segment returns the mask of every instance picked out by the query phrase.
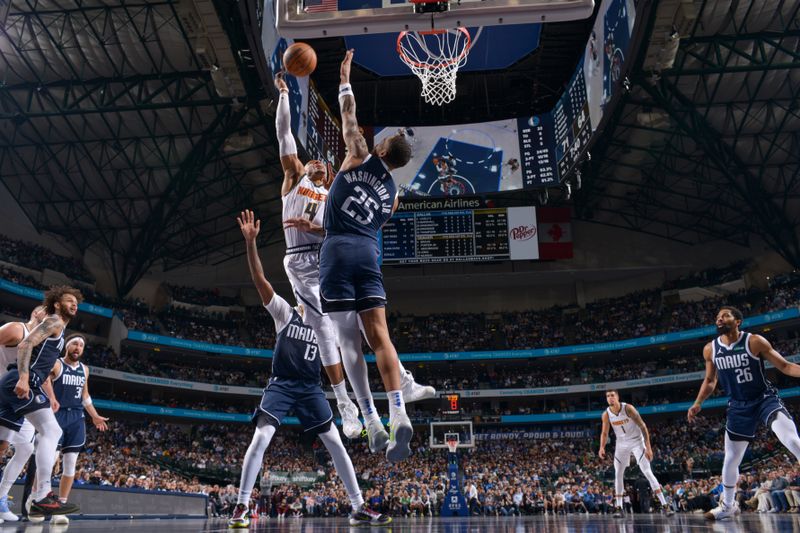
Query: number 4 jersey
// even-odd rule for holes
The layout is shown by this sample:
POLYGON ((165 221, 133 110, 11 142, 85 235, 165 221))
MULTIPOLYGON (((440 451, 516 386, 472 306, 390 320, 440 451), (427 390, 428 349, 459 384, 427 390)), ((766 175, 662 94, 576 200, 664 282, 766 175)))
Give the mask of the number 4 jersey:
POLYGON ((718 378, 721 386, 732 400, 741 401, 750 401, 759 399, 769 394, 776 394, 774 387, 766 380, 764 360, 751 353, 749 347, 750 333, 741 332, 738 340, 731 345, 724 344, 719 336, 712 341, 713 355, 713 362, 717 369, 718 378))
MULTIPOLYGON (((308 176, 304 175, 298 182, 294 188, 282 198, 283 207, 282 212, 282 217, 284 221, 291 218, 303 218, 318 226, 323 226, 325 207, 328 192, 323 185, 317 186, 308 176)), ((284 231, 287 250, 287 255, 318 250, 323 239, 321 235, 292 228, 284 227, 284 231)))
POLYGON ((320 380, 321 367, 316 336, 310 326, 305 325, 300 314, 281 297, 275 294, 272 299, 265 307, 274 320, 277 334, 272 361, 272 377, 319 382, 320 380))

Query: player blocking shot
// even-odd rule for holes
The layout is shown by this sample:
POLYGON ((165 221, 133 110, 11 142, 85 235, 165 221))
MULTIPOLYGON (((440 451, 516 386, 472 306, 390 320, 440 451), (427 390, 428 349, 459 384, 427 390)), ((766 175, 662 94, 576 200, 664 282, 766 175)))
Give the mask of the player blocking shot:
MULTIPOLYGON (((317 338, 322 364, 331 383, 342 419, 344 435, 352 439, 359 437, 362 429, 358 416, 358 410, 348 396, 343 368, 350 380, 366 423, 370 449, 373 453, 382 450, 387 446, 389 439, 377 413, 369 386, 367 371, 360 343, 344 343, 340 354, 334 327, 328 314, 322 311, 320 296, 319 252, 325 233, 323 223, 330 180, 333 176, 329 166, 318 160, 312 160, 303 165, 298 156, 296 144, 291 129, 288 89, 282 73, 274 79, 279 95, 276 117, 276 128, 284 177, 281 190, 283 207, 282 214, 286 244, 285 269, 297 301, 304 309, 304 322, 311 326, 317 338)), ((402 389, 408 402, 435 397, 435 389, 417 384, 411 373, 401 368, 402 389)))
MULTIPOLYGON (((10 431, 19 431, 26 417, 38 432, 37 446, 35 455, 38 472, 52 472, 58 443, 62 433, 52 409, 45 389, 48 376, 64 346, 64 333, 70 320, 76 316, 82 296, 79 290, 70 287, 58 286, 47 291, 43 302, 47 315, 39 325, 18 345, 17 368, 8 372, 0 381, 0 440, 10 440, 10 431), (36 357, 32 360, 32 350, 38 346, 36 357)), ((61 502, 52 495, 50 475, 39 478, 32 494, 31 516, 69 514, 79 510, 78 505, 61 502)))
POLYGON ((229 523, 230 528, 244 528, 249 526, 248 504, 264 455, 277 428, 286 414, 292 409, 299 419, 306 434, 319 436, 331 456, 338 475, 345 486, 352 508, 349 521, 351 525, 384 525, 391 522, 391 518, 371 510, 364 501, 351 460, 333 423, 333 414, 320 384, 321 364, 313 332, 303 321, 301 307, 293 308, 275 292, 265 277, 256 246, 256 238, 260 230, 260 224, 251 211, 244 211, 237 220, 246 242, 248 264, 252 278, 264 306, 274 320, 277 333, 272 362, 272 373, 259 405, 252 418, 256 427, 253 438, 244 458, 237 503, 229 523))
POLYGON ((770 428, 782 444, 800 461, 800 441, 795 423, 772 385, 766 378, 765 362, 770 362, 780 373, 800 379, 800 365, 788 362, 763 336, 746 332, 740 329, 743 319, 742 311, 730 306, 724 306, 718 312, 716 318, 717 337, 705 345, 703 352, 705 363, 705 377, 695 401, 688 411, 687 416, 689 422, 693 422, 701 410, 702 403, 712 394, 719 383, 729 397, 728 401, 722 473, 723 494, 718 506, 705 514, 708 520, 725 520, 735 517, 740 511, 735 499, 737 483, 739 479, 739 466, 750 442, 754 439, 758 427, 763 424, 770 428))
POLYGON ((604 459, 606 455, 605 448, 608 440, 610 427, 614 430, 616 440, 614 456, 615 482, 615 517, 622 517, 623 512, 624 486, 624 474, 632 455, 667 515, 675 514, 668 506, 660 484, 653 473, 650 463, 654 456, 647 427, 637 410, 630 404, 620 402, 618 390, 607 390, 606 395, 608 406, 602 416, 602 429, 600 439, 599 458, 604 459))
MULTIPOLYGON (((397 187, 391 175, 391 170, 405 166, 411 158, 411 147, 401 132, 383 140, 370 151, 357 123, 354 94, 349 79, 353 53, 351 49, 346 54, 340 69, 339 103, 341 108, 342 129, 347 155, 330 188, 324 221, 325 237, 320 252, 320 288, 323 312, 330 314, 342 350, 353 352, 361 342, 360 321, 369 344, 375 353, 379 369, 389 401, 390 435, 385 457, 391 461, 399 461, 409 456, 413 429, 406 411, 398 355, 390 337, 385 313, 386 297, 379 262, 378 232, 397 207, 397 187)), ((362 405, 362 411, 372 416, 371 407, 362 405)), ((366 378, 366 364, 362 370, 366 378)), ((351 382, 357 379, 351 374, 351 382)))

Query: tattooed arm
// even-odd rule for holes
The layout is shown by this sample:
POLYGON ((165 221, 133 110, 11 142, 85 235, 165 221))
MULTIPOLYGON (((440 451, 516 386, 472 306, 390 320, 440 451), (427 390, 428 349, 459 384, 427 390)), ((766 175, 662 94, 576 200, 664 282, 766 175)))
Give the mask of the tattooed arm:
POLYGON ((33 348, 52 336, 60 334, 64 327, 63 321, 54 314, 45 318, 43 322, 34 329, 27 338, 22 341, 18 346, 18 352, 17 363, 19 374, 19 379, 15 388, 15 392, 18 398, 23 399, 29 398, 30 389, 29 384, 30 363, 33 348))
POLYGON ((366 141, 358 125, 356 114, 355 98, 349 82, 353 50, 348 50, 341 64, 340 73, 340 81, 339 100, 341 111, 343 137, 347 150, 347 155, 341 166, 340 170, 348 170, 362 163, 369 153, 366 141))
POLYGON ((653 453, 651 445, 650 435, 646 425, 637 410, 629 404, 626 404, 626 413, 640 429, 645 438, 645 455, 648 460, 653 460, 653 453))

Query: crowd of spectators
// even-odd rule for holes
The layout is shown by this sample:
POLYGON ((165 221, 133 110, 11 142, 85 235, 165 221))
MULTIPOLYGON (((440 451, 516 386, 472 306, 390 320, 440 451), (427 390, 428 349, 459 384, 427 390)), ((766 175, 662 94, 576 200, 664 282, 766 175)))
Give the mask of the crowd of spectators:
MULTIPOLYGON (((90 428, 85 451, 79 456, 76 484, 208 494, 212 514, 225 516, 234 508, 240 466, 252 434, 251 426, 230 424, 183 426, 154 421, 146 423, 111 421, 111 430, 102 434, 90 428)), ((475 449, 462 451, 463 488, 471 514, 494 515, 553 513, 597 513, 613 511, 613 467, 610 453, 604 461, 597 456, 597 434, 593 427, 592 436, 571 439, 546 437, 536 440, 514 439, 478 440, 475 449)), ((349 512, 349 502, 328 455, 318 440, 311 443, 298 432, 283 428, 273 439, 266 454, 260 489, 253 492, 252 512, 288 516, 337 516, 349 512), (306 473, 317 480, 304 486, 283 483, 278 475, 287 473, 306 473)), ((695 424, 686 424, 682 415, 649 423, 655 455, 654 468, 662 483, 670 507, 679 511, 707 510, 716 505, 721 491, 718 474, 721 467, 724 418, 719 415, 702 416, 695 424)), ((438 514, 448 485, 446 452, 429 447, 422 431, 413 442, 414 454, 402 463, 389 464, 381 454, 370 454, 366 441, 350 441, 346 443, 366 500, 376 509, 397 516, 438 514)), ((795 510, 800 502, 800 471, 771 433, 762 430, 745 455, 737 497, 745 510, 771 512, 795 510)), ((636 467, 631 467, 626 506, 645 511, 653 501, 647 487, 638 487, 636 467)))
POLYGON ((0 260, 40 271, 45 269, 49 269, 60 272, 75 280, 90 283, 94 283, 94 278, 83 265, 81 261, 71 257, 59 255, 44 247, 28 242, 17 240, 0 234, 0 260))
POLYGON ((209 306, 231 306, 240 305, 239 299, 235 297, 222 295, 218 288, 212 289, 203 289, 178 285, 164 284, 172 296, 173 300, 194 305, 209 306))

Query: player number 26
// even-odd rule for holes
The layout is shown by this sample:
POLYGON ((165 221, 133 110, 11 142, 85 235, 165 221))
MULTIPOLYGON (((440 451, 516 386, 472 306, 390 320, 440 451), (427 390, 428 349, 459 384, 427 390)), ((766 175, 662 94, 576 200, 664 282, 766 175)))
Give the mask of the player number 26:
POLYGON ((381 207, 376 200, 368 195, 366 191, 361 186, 355 186, 354 190, 358 193, 358 197, 351 195, 342 203, 342 210, 362 225, 367 225, 373 220, 375 212, 381 207), (362 206, 362 210, 366 212, 366 218, 350 206, 355 203, 362 206))
POLYGON ((753 376, 749 368, 741 368, 736 370, 736 379, 737 383, 741 383, 750 382, 753 380, 753 376))

